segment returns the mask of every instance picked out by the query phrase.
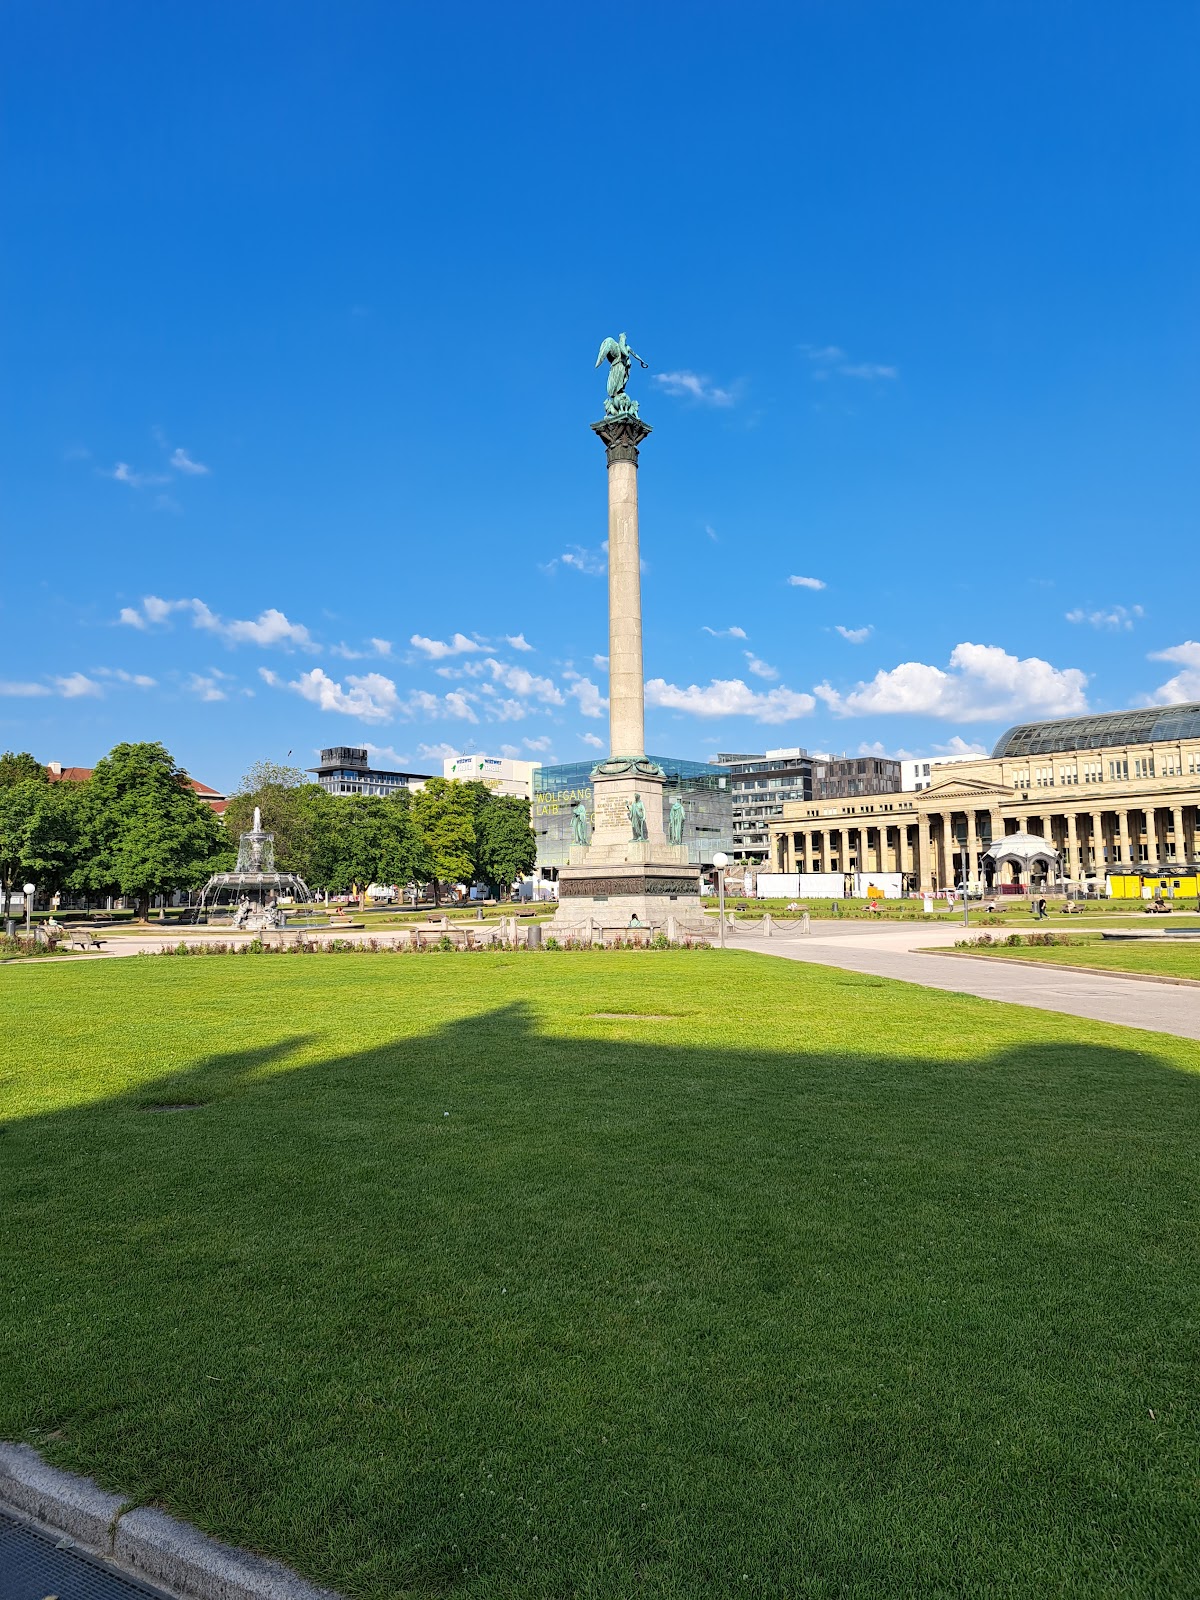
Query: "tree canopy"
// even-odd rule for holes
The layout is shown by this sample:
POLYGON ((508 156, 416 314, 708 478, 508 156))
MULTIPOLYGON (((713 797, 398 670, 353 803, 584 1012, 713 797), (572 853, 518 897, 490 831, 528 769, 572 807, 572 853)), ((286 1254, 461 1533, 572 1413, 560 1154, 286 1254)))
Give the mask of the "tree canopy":
POLYGON ((144 918, 155 893, 200 887, 215 866, 228 860, 227 835, 211 809, 190 786, 186 774, 160 743, 119 744, 97 764, 90 779, 80 787, 80 857, 71 878, 73 886, 95 892, 121 894, 135 899, 139 915, 144 918))

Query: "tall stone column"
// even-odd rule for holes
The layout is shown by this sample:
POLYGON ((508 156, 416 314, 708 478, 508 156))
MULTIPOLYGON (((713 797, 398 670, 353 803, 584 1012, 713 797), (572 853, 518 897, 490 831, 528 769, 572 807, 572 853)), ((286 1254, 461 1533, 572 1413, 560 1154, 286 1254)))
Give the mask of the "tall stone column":
POLYGON ((616 929, 662 927, 668 922, 695 932, 701 931, 700 867, 689 860, 687 815, 676 813, 667 836, 663 771, 645 755, 638 491, 638 450, 651 431, 623 390, 633 356, 622 340, 606 340, 600 352, 611 364, 605 419, 590 426, 606 447, 609 557, 610 753, 591 773, 594 814, 590 827, 580 817, 568 864, 559 871, 557 929, 595 923, 616 929))
POLYGON ((801 835, 801 848, 800 870, 806 873, 812 871, 811 863, 812 859, 813 833, 811 829, 805 829, 801 835))
POLYGON ((593 430, 606 446, 608 497, 610 754, 614 758, 636 759, 644 756, 644 694, 638 504, 638 471, 639 447, 653 430, 638 417, 620 417, 592 424, 593 430))
POLYGON ((1174 844, 1173 859, 1180 863, 1187 861, 1187 851, 1184 830, 1184 821, 1183 808, 1175 805, 1172 809, 1172 820, 1174 836, 1174 844))

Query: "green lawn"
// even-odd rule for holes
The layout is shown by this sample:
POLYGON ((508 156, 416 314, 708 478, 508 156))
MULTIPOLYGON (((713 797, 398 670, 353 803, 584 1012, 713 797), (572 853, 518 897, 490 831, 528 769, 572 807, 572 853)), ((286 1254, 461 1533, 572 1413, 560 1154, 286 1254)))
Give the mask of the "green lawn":
POLYGON ((977 947, 971 954, 1009 957, 1074 966, 1087 966, 1200 980, 1200 935, 1172 942, 1106 941, 1098 934, 1078 935, 1071 931, 1072 944, 1064 946, 977 947))
POLYGON ((743 953, 697 952, 151 959, 2 969, 0 1437, 31 1439, 57 1462, 174 1509, 224 1538, 274 1553, 351 1596, 799 1598, 1191 1596, 1199 1563, 1196 1388, 1200 1083, 1194 1044, 743 953))

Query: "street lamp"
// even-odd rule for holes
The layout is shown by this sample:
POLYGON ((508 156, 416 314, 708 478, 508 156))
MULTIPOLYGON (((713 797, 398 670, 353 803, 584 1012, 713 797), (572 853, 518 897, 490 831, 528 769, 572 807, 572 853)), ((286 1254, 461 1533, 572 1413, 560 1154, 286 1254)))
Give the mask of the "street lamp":
POLYGON ((36 885, 32 883, 26 883, 23 887, 25 906, 25 930, 27 938, 30 933, 30 924, 32 904, 32 899, 36 891, 36 885))
POLYGON ((729 863, 729 857, 723 852, 716 852, 713 858, 713 864, 717 871, 717 875, 719 899, 719 923, 720 931, 719 940, 720 948, 725 949, 725 887, 724 872, 729 863))

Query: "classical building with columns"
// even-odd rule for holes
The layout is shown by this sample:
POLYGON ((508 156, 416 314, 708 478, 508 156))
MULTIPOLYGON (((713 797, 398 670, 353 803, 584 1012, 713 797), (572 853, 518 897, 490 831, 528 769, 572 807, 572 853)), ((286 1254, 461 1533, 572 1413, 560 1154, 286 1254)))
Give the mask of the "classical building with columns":
POLYGON ((990 884, 992 867, 982 856, 993 841, 1013 832, 1032 832, 1052 841, 1061 858, 1063 877, 1078 884, 1142 866, 1181 867, 1198 859, 1197 807, 1200 802, 1200 704, 1185 704, 1018 725, 1003 734, 990 756, 937 766, 927 789, 866 796, 842 801, 818 800, 786 803, 782 818, 771 823, 771 864, 776 871, 899 871, 913 888, 953 886, 965 877, 973 884, 990 884))

